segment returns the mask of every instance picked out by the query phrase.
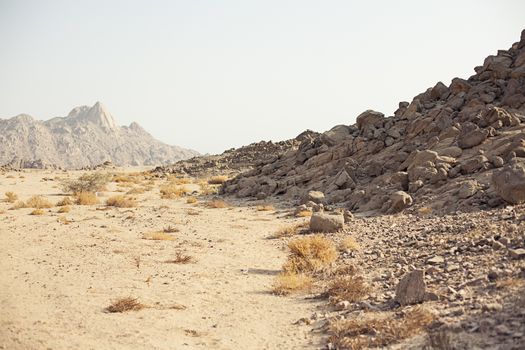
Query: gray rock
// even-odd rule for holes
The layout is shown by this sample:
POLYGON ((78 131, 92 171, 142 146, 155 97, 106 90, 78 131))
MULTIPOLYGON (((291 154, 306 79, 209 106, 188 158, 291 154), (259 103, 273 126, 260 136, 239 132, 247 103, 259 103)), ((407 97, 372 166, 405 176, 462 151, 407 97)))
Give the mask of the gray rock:
POLYGON ((495 172, 492 177, 492 184, 497 194, 506 201, 512 204, 517 204, 525 202, 525 168, 523 164, 516 163, 518 164, 510 164, 504 167, 499 171, 495 172))
POLYGON ((517 249, 509 249, 509 256, 513 259, 524 259, 525 257, 525 249, 521 248, 517 249))
POLYGON ((388 211, 388 213, 396 213, 403 210, 411 205, 413 201, 411 196, 407 193, 403 191, 399 191, 392 193, 390 196, 390 205, 388 211))
POLYGON ((318 204, 324 203, 325 200, 325 196, 323 192, 319 191, 310 191, 302 198, 301 203, 302 204, 306 203, 310 201, 315 203, 318 204))
POLYGON ((426 293, 426 285, 424 279, 424 274, 423 270, 414 270, 403 277, 399 283, 396 289, 395 301, 396 301, 403 306, 408 305, 419 303, 425 301, 426 293))
POLYGON ((310 230, 316 232, 335 232, 344 228, 344 217, 342 213, 315 213, 311 216, 310 223, 310 230))

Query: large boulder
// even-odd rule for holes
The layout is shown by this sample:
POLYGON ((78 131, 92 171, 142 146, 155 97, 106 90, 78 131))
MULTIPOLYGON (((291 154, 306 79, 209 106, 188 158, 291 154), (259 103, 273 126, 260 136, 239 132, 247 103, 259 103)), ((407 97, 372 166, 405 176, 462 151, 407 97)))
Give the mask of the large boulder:
POLYGON ((390 204, 387 212, 390 213, 396 213, 401 211, 411 205, 413 201, 412 197, 407 193, 403 191, 396 191, 390 195, 390 204))
POLYGON ((492 177, 492 183, 495 190, 504 200, 512 204, 517 204, 525 202, 525 165, 518 163, 514 164, 510 164, 504 167, 499 171, 495 172, 492 177))
POLYGON ((321 204, 325 202, 325 196, 323 192, 319 191, 310 191, 304 195, 302 199, 300 204, 304 204, 310 202, 316 203, 317 204, 321 204))
POLYGON ((315 213, 311 216, 310 223, 310 230, 316 232, 335 232, 339 230, 344 228, 344 217, 342 213, 326 214, 328 213, 315 213))
POLYGON ((426 297, 426 285, 424 279, 424 270, 414 270, 403 277, 399 283, 396 289, 395 301, 397 301, 401 306, 415 304, 425 301, 426 297))

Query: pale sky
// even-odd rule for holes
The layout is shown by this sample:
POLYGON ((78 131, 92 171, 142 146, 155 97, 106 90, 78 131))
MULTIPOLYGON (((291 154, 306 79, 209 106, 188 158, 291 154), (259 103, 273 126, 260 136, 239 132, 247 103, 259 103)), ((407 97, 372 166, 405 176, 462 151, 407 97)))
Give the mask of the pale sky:
POLYGON ((136 121, 155 137, 167 143, 212 153, 262 140, 277 141, 294 137, 306 129, 325 131, 338 124, 354 124, 356 115, 369 108, 391 115, 400 101, 406 101, 441 80, 448 85, 453 77, 469 77, 486 56, 508 48, 519 39, 521 30, 525 28, 525 0, 479 1, 381 1, 237 0, 140 1, 0 0, 0 118, 8 118, 24 112, 40 120, 67 115, 73 107, 102 101, 121 126, 136 121))

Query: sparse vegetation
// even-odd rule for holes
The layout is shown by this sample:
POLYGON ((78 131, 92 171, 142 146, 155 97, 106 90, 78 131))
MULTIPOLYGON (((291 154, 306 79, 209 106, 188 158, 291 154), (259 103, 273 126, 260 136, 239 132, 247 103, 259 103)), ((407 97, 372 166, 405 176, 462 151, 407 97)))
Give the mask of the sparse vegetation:
POLYGON ((73 201, 69 198, 71 197, 64 197, 63 199, 59 201, 56 205, 59 206, 65 206, 72 205, 73 203, 73 201))
POLYGON ((97 172, 84 174, 75 180, 71 180, 63 182, 62 186, 64 191, 68 193, 78 194, 81 193, 92 193, 103 190, 104 188, 110 180, 110 175, 105 173, 97 172))
POLYGON ((66 213, 70 212, 71 208, 68 206, 61 206, 58 210, 57 212, 60 213, 66 213))
POLYGON ((194 197, 189 197, 186 201, 187 204, 193 204, 197 203, 197 199, 194 197))
POLYGON ((160 232, 145 233, 142 238, 148 240, 165 240, 170 241, 175 240, 175 237, 162 231, 158 231, 160 232))
POLYGON ((43 209, 35 209, 29 214, 32 215, 37 215, 35 216, 43 215, 45 213, 43 209))
POLYGON ((217 187, 209 185, 207 182, 200 182, 199 184, 200 190, 200 194, 205 196, 210 195, 214 195, 218 193, 217 187))
POLYGON ((41 196, 34 196, 25 202, 26 207, 31 208, 41 209, 46 208, 50 208, 54 205, 50 202, 48 200, 41 196))
POLYGON ((117 195, 119 196, 114 196, 107 199, 106 201, 106 205, 109 206, 117 207, 122 208, 128 208, 135 207, 137 206, 137 202, 133 199, 128 197, 117 195))
POLYGON ((338 349, 363 349, 371 347, 384 347, 415 335, 420 332, 433 321, 433 315, 427 310, 421 307, 416 307, 406 312, 404 316, 400 318, 382 313, 376 313, 362 317, 332 321, 329 326, 329 332, 331 333, 330 342, 338 349))
POLYGON ((227 181, 228 179, 228 177, 224 175, 219 175, 221 176, 213 176, 206 182, 211 185, 220 185, 227 181))
POLYGON ((298 217, 308 217, 312 216, 312 211, 307 210, 304 210, 297 212, 295 216, 298 217))
POLYGON ((145 188, 141 187, 135 187, 131 189, 125 194, 131 195, 132 194, 142 194, 146 191, 145 188))
POLYGON ((184 186, 181 186, 173 184, 169 184, 160 188, 161 198, 164 199, 172 199, 179 198, 186 195, 190 193, 190 190, 184 186))
POLYGON ((307 227, 307 224, 303 223, 299 224, 296 224, 288 226, 283 227, 270 237, 271 238, 275 238, 290 237, 296 235, 298 232, 300 230, 307 227))
POLYGON ((275 207, 272 205, 260 205, 256 207, 257 211, 275 211, 275 207))
POLYGON ((124 297, 126 298, 121 298, 114 301, 105 309, 107 312, 114 313, 120 313, 130 311, 137 311, 142 309, 146 307, 145 305, 139 302, 137 298, 129 297, 124 297))
POLYGON ((346 236, 340 243, 339 246, 339 250, 345 252, 353 251, 357 251, 361 249, 360 245, 356 242, 354 238, 350 236, 346 236))
POLYGON ((351 302, 355 302, 361 300, 369 293, 370 289, 368 285, 367 285, 363 276, 353 274, 347 275, 339 276, 334 279, 330 281, 326 294, 329 296, 331 301, 335 303, 339 301, 345 300, 351 302))
POLYGON ((230 207, 230 204, 229 204, 223 200, 216 199, 211 201, 210 201, 205 205, 210 208, 226 208, 230 207))
POLYGON ((173 259, 167 260, 166 263, 179 264, 187 264, 195 262, 195 260, 192 256, 184 254, 180 252, 177 252, 176 257, 173 259))
POLYGON ((99 199, 98 198, 94 193, 90 192, 78 192, 75 196, 75 204, 80 205, 94 205, 99 203, 99 199))
POLYGON ((290 250, 290 255, 287 260, 282 269, 287 272, 293 272, 297 273, 304 272, 312 272, 317 271, 335 261, 337 257, 337 252, 334 243, 329 239, 320 235, 316 235, 307 237, 295 239, 289 242, 288 246, 290 250))
POLYGON ((5 201, 9 203, 13 203, 18 199, 18 195, 16 193, 9 191, 5 193, 5 197, 6 197, 5 201))
POLYGON ((281 272, 275 279, 272 288, 272 293, 279 295, 287 295, 293 292, 304 290, 310 287, 312 283, 312 278, 303 273, 285 272, 281 272))

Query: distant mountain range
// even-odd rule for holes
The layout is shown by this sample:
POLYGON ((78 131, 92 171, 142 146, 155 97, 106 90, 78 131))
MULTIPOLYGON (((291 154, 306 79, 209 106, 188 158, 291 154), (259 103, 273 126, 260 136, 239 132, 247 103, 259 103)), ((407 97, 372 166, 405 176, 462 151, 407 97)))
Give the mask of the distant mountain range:
POLYGON ((65 117, 58 117, 45 121, 36 120, 29 115, 21 114, 9 119, 0 119, 0 165, 7 164, 39 164, 57 166, 65 168, 78 168, 98 165, 107 161, 123 166, 158 165, 170 164, 182 159, 186 159, 198 155, 196 151, 175 146, 168 145, 157 140, 136 123, 132 123, 128 126, 118 126, 112 116, 101 103, 97 102, 93 107, 85 106, 76 107, 65 117))

